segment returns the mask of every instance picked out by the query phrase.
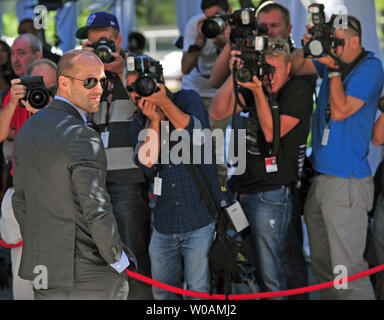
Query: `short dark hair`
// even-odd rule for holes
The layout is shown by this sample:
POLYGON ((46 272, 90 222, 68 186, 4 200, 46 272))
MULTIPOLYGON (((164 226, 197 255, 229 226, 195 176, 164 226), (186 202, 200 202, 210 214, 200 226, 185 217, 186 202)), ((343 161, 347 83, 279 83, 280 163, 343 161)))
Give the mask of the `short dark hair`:
POLYGON ((273 1, 267 1, 263 3, 262 3, 260 7, 258 9, 256 13, 257 17, 260 13, 268 13, 273 10, 279 10, 282 14, 286 26, 290 25, 290 13, 288 9, 279 3, 277 3, 273 1))
MULTIPOLYGON (((360 45, 361 45, 362 35, 362 29, 360 21, 355 17, 350 15, 347 15, 347 29, 344 29, 346 33, 349 37, 356 36, 358 36, 360 45)), ((336 18, 340 17, 339 15, 333 14, 330 19, 329 24, 337 29, 340 29, 336 27, 335 26, 335 22, 336 18)))
POLYGON ((228 0, 202 0, 201 3, 201 10, 203 11, 214 6, 218 6, 226 11, 228 11, 230 6, 228 0))
POLYGON ((142 33, 134 31, 128 35, 128 50, 132 51, 133 50, 142 50, 145 48, 146 40, 145 36, 142 33))

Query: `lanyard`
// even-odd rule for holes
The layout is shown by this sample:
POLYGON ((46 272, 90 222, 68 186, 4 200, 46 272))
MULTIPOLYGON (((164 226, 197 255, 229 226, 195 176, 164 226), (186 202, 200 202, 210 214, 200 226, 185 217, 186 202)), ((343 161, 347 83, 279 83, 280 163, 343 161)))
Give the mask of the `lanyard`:
POLYGON ((111 80, 108 78, 107 82, 107 86, 106 90, 107 94, 106 104, 107 102, 106 111, 105 126, 105 131, 107 131, 109 124, 110 113, 110 109, 112 101, 112 96, 114 87, 113 82, 113 75, 111 80))

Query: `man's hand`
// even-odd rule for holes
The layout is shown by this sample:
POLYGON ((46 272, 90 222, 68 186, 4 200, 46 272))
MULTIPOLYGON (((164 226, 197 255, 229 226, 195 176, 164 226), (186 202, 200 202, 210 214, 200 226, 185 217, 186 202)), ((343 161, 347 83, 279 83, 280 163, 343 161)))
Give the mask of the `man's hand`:
POLYGON ((157 86, 158 90, 156 92, 151 95, 147 97, 143 97, 142 99, 145 99, 143 100, 148 101, 155 105, 157 105, 160 109, 170 101, 166 94, 166 90, 164 84, 160 84, 157 86))
POLYGON ((252 82, 239 82, 237 83, 243 87, 250 89, 253 92, 257 93, 261 93, 263 92, 262 87, 262 82, 256 77, 258 76, 253 76, 252 78, 252 82))
POLYGON ((138 100, 138 106, 146 117, 151 121, 154 122, 159 122, 165 120, 165 117, 161 110, 154 104, 150 102, 143 99, 138 100))
POLYGON ((309 29, 313 26, 309 25, 307 25, 306 28, 307 32, 303 35, 302 42, 303 42, 303 46, 307 45, 313 37, 313 35, 309 33, 309 29))
POLYGON ((213 43, 218 47, 223 48, 227 42, 227 37, 225 33, 226 32, 222 32, 213 39, 213 43))
POLYGON ((13 106, 17 106, 15 105, 19 104, 20 99, 22 99, 25 97, 26 93, 26 88, 25 86, 20 84, 21 80, 19 79, 15 79, 11 80, 11 85, 12 85, 10 89, 11 94, 10 97, 10 101, 9 103, 13 106))
POLYGON ((202 31, 202 26, 204 22, 207 18, 208 17, 203 17, 198 21, 197 25, 198 37, 195 42, 195 44, 201 47, 203 47, 204 46, 206 42, 206 38, 202 31))
POLYGON ((114 73, 121 74, 123 71, 125 67, 125 62, 123 58, 120 54, 116 52, 112 52, 112 56, 114 57, 114 61, 113 61, 109 63, 105 63, 104 66, 105 70, 114 73))
POLYGON ((340 67, 332 57, 327 55, 327 56, 322 57, 313 59, 316 60, 325 65, 329 68, 335 69, 339 69, 340 67))
POLYGON ((243 60, 238 57, 241 53, 241 51, 237 50, 232 50, 231 53, 231 57, 229 61, 229 66, 231 74, 233 73, 233 68, 235 65, 237 69, 241 68, 244 64, 243 60))

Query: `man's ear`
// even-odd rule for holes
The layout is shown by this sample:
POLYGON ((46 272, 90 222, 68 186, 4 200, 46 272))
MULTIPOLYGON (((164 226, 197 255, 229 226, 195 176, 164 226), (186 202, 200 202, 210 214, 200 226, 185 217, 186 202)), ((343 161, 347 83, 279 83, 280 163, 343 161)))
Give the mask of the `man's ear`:
POLYGON ((122 42, 122 36, 120 33, 118 37, 116 40, 116 45, 120 48, 121 48, 122 42))
POLYGON ((356 48, 360 46, 360 40, 359 36, 355 35, 357 36, 352 36, 350 40, 351 42, 351 46, 354 48, 356 48))
POLYGON ((291 71, 292 66, 292 62, 288 62, 287 65, 286 69, 287 71, 287 75, 289 75, 291 71))
POLYGON ((41 59, 42 57, 42 52, 41 51, 37 51, 35 54, 35 55, 37 59, 41 59))
POLYGON ((69 82, 70 82, 70 80, 69 78, 64 76, 60 76, 58 80, 58 88, 60 88, 64 91, 68 93, 71 86, 69 82))

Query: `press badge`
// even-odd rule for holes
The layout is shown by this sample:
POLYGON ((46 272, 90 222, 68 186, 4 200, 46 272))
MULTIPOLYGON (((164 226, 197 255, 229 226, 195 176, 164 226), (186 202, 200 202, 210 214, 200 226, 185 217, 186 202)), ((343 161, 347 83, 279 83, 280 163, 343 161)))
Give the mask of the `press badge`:
POLYGON ((101 133, 101 139, 103 143, 104 147, 104 148, 108 148, 109 142, 109 131, 104 131, 102 132, 101 133))
POLYGON ((233 204, 225 208, 225 210, 230 218, 237 232, 240 232, 249 226, 249 223, 247 218, 238 201, 235 201, 233 204))
POLYGON ((324 130, 321 144, 323 146, 327 146, 330 132, 330 130, 327 125, 324 130))
POLYGON ((276 156, 273 157, 265 158, 266 171, 267 173, 276 172, 278 171, 277 162, 276 156))
POLYGON ((162 178, 159 177, 159 175, 154 178, 154 191, 153 193, 158 196, 161 196, 162 188, 162 178))

